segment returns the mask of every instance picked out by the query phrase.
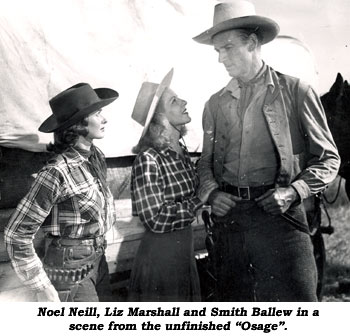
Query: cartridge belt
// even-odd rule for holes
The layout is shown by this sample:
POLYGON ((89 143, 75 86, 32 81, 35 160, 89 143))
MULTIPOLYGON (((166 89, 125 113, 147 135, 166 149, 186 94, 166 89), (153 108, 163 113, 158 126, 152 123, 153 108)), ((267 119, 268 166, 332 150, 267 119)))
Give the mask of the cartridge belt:
POLYGON ((53 284, 68 285, 73 285, 91 276, 94 272, 98 270, 98 265, 104 252, 106 242, 103 235, 92 238, 78 239, 74 239, 63 237, 58 237, 48 236, 47 248, 43 260, 43 265, 48 277, 53 284))
POLYGON ((55 267, 46 265, 44 265, 44 269, 48 277, 53 283, 57 282, 62 283, 64 282, 68 285, 72 285, 82 281, 93 274, 95 267, 94 263, 90 263, 82 266, 78 268, 71 269, 55 267))

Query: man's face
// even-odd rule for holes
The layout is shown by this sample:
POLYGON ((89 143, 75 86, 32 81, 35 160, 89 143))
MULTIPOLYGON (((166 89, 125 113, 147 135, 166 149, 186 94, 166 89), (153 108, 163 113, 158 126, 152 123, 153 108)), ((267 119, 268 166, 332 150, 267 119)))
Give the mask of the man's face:
POLYGON ((215 49, 219 55, 219 62, 224 64, 225 67, 230 76, 239 79, 244 79, 249 73, 251 67, 253 54, 251 50, 248 42, 243 42, 239 36, 237 31, 232 30, 230 31, 226 31, 218 34, 213 37, 213 44, 215 49))

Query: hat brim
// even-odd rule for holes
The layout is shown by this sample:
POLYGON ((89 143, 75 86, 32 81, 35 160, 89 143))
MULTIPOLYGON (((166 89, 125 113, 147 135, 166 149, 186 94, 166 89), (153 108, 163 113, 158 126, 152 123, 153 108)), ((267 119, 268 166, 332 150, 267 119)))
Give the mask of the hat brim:
POLYGON ((271 41, 278 35, 279 31, 279 25, 274 21, 268 18, 255 15, 251 15, 253 16, 249 16, 234 18, 224 21, 216 25, 195 37, 192 39, 195 41, 202 44, 212 45, 213 44, 212 40, 215 34, 233 29, 245 28, 249 28, 254 29, 258 28, 261 38, 261 43, 265 44, 271 41))
POLYGON ((81 110, 79 110, 70 117, 67 121, 63 122, 59 122, 54 114, 47 118, 39 127, 39 131, 45 133, 49 133, 60 130, 65 129, 73 125, 82 119, 86 117, 92 113, 108 105, 118 98, 119 96, 118 92, 114 90, 106 88, 98 88, 94 90, 96 93, 100 100, 92 104, 81 110))
POLYGON ((150 106, 144 126, 143 131, 140 138, 144 136, 147 131, 160 99, 165 90, 165 89, 169 87, 171 83, 173 75, 173 67, 165 76, 160 83, 155 93, 151 103, 150 106))

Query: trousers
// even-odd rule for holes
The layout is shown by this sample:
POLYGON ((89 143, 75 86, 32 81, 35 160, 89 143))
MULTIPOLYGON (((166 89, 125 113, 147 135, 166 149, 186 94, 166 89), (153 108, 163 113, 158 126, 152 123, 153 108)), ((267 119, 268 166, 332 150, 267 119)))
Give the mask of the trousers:
POLYGON ((97 262, 98 266, 97 270, 90 276, 86 278, 77 284, 68 286, 63 288, 60 284, 56 283, 54 285, 57 291, 62 302, 112 302, 112 294, 110 286, 110 280, 107 262, 106 261, 105 255, 102 255, 97 262))
POLYGON ((68 244, 69 240, 54 239, 47 249, 43 262, 44 268, 48 276, 59 295, 61 301, 66 302, 88 302, 111 301, 111 292, 108 266, 104 252, 105 248, 104 244, 96 245, 90 245, 76 244, 75 240, 73 245, 68 244))
POLYGON ((218 301, 246 301, 276 302, 317 301, 316 291, 317 285, 317 272, 310 235, 298 229, 281 216, 272 216, 257 207, 254 201, 242 201, 224 217, 211 216, 214 223, 213 232, 214 245, 212 253, 215 263, 214 267, 217 279, 216 290, 218 301))

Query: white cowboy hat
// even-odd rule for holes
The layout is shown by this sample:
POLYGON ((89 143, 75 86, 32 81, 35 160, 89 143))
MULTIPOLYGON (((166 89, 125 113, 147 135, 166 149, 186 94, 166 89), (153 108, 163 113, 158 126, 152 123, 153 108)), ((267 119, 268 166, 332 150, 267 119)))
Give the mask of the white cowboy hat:
POLYGON ((234 29, 245 28, 255 29, 257 33, 261 36, 261 43, 264 44, 273 40, 279 34, 279 27, 276 22, 266 17, 256 15, 254 5, 250 2, 242 0, 237 0, 229 2, 217 4, 215 7, 214 14, 213 27, 205 31, 199 35, 193 38, 196 42, 204 44, 212 45, 212 40, 213 36, 221 32, 234 29))
POLYGON ((148 82, 143 82, 138 94, 134 107, 132 114, 132 119, 133 119, 144 127, 141 136, 142 139, 147 130, 151 121, 160 98, 167 87, 168 88, 170 86, 173 75, 173 69, 171 69, 159 84, 148 82))

